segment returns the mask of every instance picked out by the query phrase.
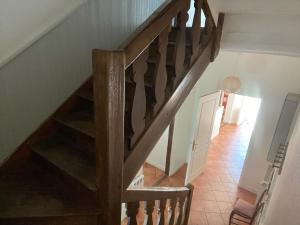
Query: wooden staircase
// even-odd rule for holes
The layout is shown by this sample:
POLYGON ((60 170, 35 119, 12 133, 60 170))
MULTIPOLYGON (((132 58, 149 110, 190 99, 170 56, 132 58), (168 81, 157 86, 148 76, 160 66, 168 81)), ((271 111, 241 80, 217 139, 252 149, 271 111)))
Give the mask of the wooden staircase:
POLYGON ((148 225, 153 223, 151 215, 156 209, 156 220, 161 224, 187 224, 192 194, 192 186, 168 189, 160 188, 137 190, 127 190, 127 188, 157 141, 174 117, 177 111, 209 63, 214 60, 218 54, 224 16, 220 14, 217 27, 214 23, 207 1, 195 0, 195 11, 193 27, 186 27, 190 2, 186 0, 173 0, 166 3, 156 12, 116 51, 93 50, 93 75, 33 134, 25 142, 16 152, 0 169, 0 224, 45 225, 64 225, 121 224, 121 203, 126 201, 129 224, 137 224, 136 216, 140 208, 144 207, 148 225), (206 20, 205 27, 200 27, 202 9, 205 14, 206 20), (168 221, 163 221, 166 213, 171 213, 168 221), (139 203, 146 201, 147 205, 139 203))

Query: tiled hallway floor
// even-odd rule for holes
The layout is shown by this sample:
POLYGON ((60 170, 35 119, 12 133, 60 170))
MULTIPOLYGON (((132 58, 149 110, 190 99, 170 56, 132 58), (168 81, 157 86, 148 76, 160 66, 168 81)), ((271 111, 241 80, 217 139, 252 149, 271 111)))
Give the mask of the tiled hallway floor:
POLYGON ((253 194, 245 190, 238 187, 238 183, 246 153, 250 135, 250 130, 246 122, 240 126, 227 125, 223 125, 218 136, 212 141, 208 154, 207 164, 203 173, 193 181, 195 188, 189 225, 227 225, 229 220, 229 216, 236 198, 239 197, 254 204, 256 196, 253 194))

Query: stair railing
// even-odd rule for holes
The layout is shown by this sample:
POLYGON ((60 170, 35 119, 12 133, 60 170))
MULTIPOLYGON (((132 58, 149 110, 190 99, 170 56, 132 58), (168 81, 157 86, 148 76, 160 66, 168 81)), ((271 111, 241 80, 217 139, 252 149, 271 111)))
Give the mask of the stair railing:
POLYGON ((96 135, 95 133, 96 159, 96 181, 100 206, 103 211, 99 219, 101 224, 119 224, 121 217, 121 203, 122 195, 144 162, 163 132, 170 123, 183 102, 209 63, 214 60, 219 50, 219 45, 224 17, 219 16, 218 27, 216 27, 208 5, 207 0, 193 0, 195 9, 194 20, 191 29, 186 26, 190 4, 190 0, 171 0, 162 5, 117 51, 93 50, 93 76, 96 135), (201 9, 205 13, 205 27, 201 28, 197 20, 201 18, 201 9))
POLYGON ((130 189, 125 192, 123 196, 123 202, 125 202, 127 206, 126 219, 126 225, 135 225, 139 224, 156 225, 188 225, 190 209, 192 201, 193 190, 194 188, 191 184, 186 187, 170 188, 154 188, 134 189, 130 189))

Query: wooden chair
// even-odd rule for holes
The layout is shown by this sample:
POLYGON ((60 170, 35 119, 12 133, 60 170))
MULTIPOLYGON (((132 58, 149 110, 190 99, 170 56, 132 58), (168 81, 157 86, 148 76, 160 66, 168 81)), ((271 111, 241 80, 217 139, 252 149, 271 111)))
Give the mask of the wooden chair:
POLYGON ((267 192, 267 189, 262 192, 262 193, 256 204, 251 204, 239 198, 236 202, 230 216, 229 223, 229 225, 235 225, 246 224, 253 225, 259 213, 262 209, 264 205, 264 198, 267 192))

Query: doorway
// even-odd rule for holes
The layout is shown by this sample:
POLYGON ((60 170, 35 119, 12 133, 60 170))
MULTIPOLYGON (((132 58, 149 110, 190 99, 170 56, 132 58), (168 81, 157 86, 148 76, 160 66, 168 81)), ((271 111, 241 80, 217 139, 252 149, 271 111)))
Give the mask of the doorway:
POLYGON ((211 137, 214 129, 214 122, 217 118, 216 114, 218 107, 220 103, 221 92, 220 91, 204 96, 200 97, 199 102, 199 110, 198 108, 199 113, 197 117, 197 123, 198 125, 196 129, 195 136, 193 142, 191 155, 189 164, 188 165, 188 175, 187 177, 188 181, 192 181, 194 179, 202 173, 206 163, 207 155, 209 147, 211 141, 211 137))
MULTIPOLYGON (((215 120, 211 124, 212 127, 216 127, 215 133, 211 132, 212 136, 207 149, 204 158, 199 162, 198 166, 204 164, 198 176, 194 177, 189 174, 186 183, 191 183, 195 186, 195 190, 192 203, 190 216, 191 224, 198 224, 201 220, 200 224, 228 224, 230 213, 237 198, 241 198, 253 204, 256 199, 256 195, 244 189, 240 188, 238 184, 250 140, 257 115, 258 116, 261 100, 241 95, 229 94, 226 99, 227 101, 225 105, 223 103, 224 97, 220 96, 220 105, 215 108, 214 116, 215 120), (214 122, 220 120, 219 128, 214 122)), ((197 164, 196 159, 191 159, 191 163, 197 164)), ((200 110, 200 119, 203 112, 200 110)), ((196 121, 201 125, 201 120, 196 121)), ((191 158, 195 157, 192 154, 191 158)))
MULTIPOLYGON (((239 157, 239 176, 242 169, 248 146, 259 110, 261 102, 261 99, 235 94, 230 94, 219 91, 199 98, 199 105, 195 135, 193 139, 192 150, 190 154, 187 174, 186 183, 191 182, 198 176, 202 174, 208 161, 208 153, 216 142, 215 139, 220 140, 225 135, 229 142, 232 137, 232 142, 239 142, 243 147, 239 154, 243 157, 239 157)), ((230 143, 219 143, 225 150, 226 146, 221 145, 230 145, 230 143)), ((230 164, 230 161, 226 163, 230 164)))

